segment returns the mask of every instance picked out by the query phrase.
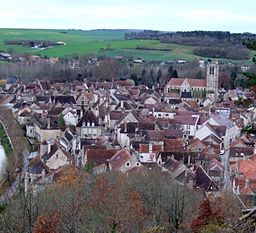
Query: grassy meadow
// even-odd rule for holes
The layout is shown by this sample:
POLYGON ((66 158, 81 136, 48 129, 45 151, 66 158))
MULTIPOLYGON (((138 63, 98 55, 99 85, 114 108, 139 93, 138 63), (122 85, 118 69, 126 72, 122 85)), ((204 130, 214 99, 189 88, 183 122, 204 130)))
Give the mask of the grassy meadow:
MULTIPOLYGON (((174 44, 161 43, 160 41, 154 40, 125 40, 124 37, 125 30, 95 30, 91 31, 71 30, 59 30, 37 29, 0 29, 0 50, 7 52, 12 48, 17 53, 25 53, 50 57, 63 57, 70 56, 75 54, 80 55, 90 54, 94 55, 117 56, 141 57, 147 61, 167 61, 180 59, 193 60, 201 58, 193 54, 194 46, 186 46, 174 44), (66 45, 49 48, 43 50, 17 45, 7 45, 3 42, 6 40, 47 40, 56 42, 61 41, 66 43, 66 45)), ((251 61, 247 60, 245 61, 233 61, 237 63, 247 63, 251 61)))

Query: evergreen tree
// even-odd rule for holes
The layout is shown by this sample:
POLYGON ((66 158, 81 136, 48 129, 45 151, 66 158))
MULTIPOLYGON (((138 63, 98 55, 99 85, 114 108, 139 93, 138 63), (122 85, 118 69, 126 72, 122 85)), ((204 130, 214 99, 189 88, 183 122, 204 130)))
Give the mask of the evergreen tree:
POLYGON ((236 87, 237 79, 237 74, 234 70, 231 74, 230 79, 230 83, 231 89, 234 89, 236 87))
MULTIPOLYGON (((250 72, 245 72, 244 74, 246 77, 246 85, 249 89, 250 87, 255 93, 256 91, 256 73, 250 72)), ((255 51, 256 51, 256 40, 250 40, 246 42, 245 43, 248 49, 255 51)), ((254 54, 254 56, 252 60, 256 65, 256 54, 254 54)))
POLYGON ((168 70, 168 76, 171 77, 172 77, 173 73, 173 71, 174 71, 172 66, 170 66, 168 70))
POLYGON ((173 71, 172 77, 174 78, 178 78, 178 73, 176 69, 173 71))
POLYGON ((162 73, 161 69, 158 70, 157 79, 157 83, 159 84, 162 77, 162 73))

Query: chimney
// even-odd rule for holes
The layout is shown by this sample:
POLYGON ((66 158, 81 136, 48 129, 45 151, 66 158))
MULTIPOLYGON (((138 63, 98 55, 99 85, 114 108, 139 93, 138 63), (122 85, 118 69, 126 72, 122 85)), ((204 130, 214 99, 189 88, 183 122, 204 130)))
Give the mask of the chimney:
POLYGON ((189 154, 188 159, 188 166, 192 165, 191 164, 191 156, 189 154))
POLYGON ((152 153, 153 151, 153 144, 151 143, 149 143, 149 153, 152 153))
POLYGON ((47 118, 47 129, 50 129, 51 127, 51 122, 50 118, 47 118))
POLYGON ((125 127, 124 131, 126 134, 127 130, 127 122, 123 123, 126 125, 124 125, 125 127))
POLYGON ((52 146, 49 142, 47 146, 48 148, 47 153, 50 153, 51 149, 51 145, 52 146))
POLYGON ((80 113, 80 118, 81 120, 83 116, 83 112, 81 108, 80 113))
POLYGON ((124 106, 124 101, 121 101, 120 104, 120 106, 123 110, 124 106))

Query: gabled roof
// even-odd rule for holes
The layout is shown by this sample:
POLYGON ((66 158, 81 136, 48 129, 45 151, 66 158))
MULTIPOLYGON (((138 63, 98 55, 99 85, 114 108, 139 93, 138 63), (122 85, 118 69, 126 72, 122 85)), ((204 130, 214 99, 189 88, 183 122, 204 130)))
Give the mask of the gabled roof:
POLYGON ((99 126, 99 122, 97 118, 94 113, 90 110, 89 110, 87 111, 86 111, 82 118, 80 120, 77 125, 77 127, 79 127, 83 126, 83 121, 85 124, 86 127, 88 122, 89 123, 90 123, 91 126, 93 122, 94 124, 94 126, 99 126))
POLYGON ((110 114, 110 120, 120 120, 122 116, 124 113, 121 111, 110 111, 109 116, 110 114))
POLYGON ((66 130, 64 136, 68 141, 69 142, 73 139, 74 135, 73 137, 72 133, 66 130))
POLYGON ((216 142, 218 144, 222 143, 222 140, 218 137, 213 134, 210 134, 210 135, 203 139, 202 142, 206 143, 207 144, 210 139, 211 142, 211 140, 216 142))
POLYGON ((181 78, 171 78, 167 85, 176 86, 181 86, 185 79, 181 78))
POLYGON ((32 174, 36 174, 38 175, 42 174, 43 169, 46 173, 50 170, 49 169, 41 160, 39 160, 32 165, 28 167, 28 173, 32 174))
POLYGON ((30 114, 32 113, 27 110, 23 111, 19 116, 20 117, 31 117, 32 115, 30 114))
POLYGON ((51 97, 52 101, 56 104, 56 103, 67 104, 75 104, 76 102, 74 96, 67 96, 61 95, 59 96, 53 96, 51 97))
POLYGON ((87 163, 88 163, 94 166, 98 166, 104 163, 105 163, 113 157, 118 151, 117 149, 87 149, 86 153, 87 157, 87 163))
MULTIPOLYGON (((204 79, 195 79, 187 78, 187 82, 188 81, 191 87, 206 87, 206 80, 204 79)), ((186 78, 171 78, 171 79, 168 83, 167 85, 176 86, 181 86, 182 84, 186 79, 186 78)))
POLYGON ((50 152, 43 156, 42 158, 44 162, 45 162, 51 158, 56 152, 57 150, 58 152, 59 146, 58 148, 57 144, 53 144, 55 145, 51 145, 50 152))
POLYGON ((201 140, 197 138, 193 140, 188 147, 189 149, 193 149, 193 148, 201 145, 202 147, 206 147, 206 144, 201 140))
POLYGON ((146 130, 145 132, 146 136, 146 140, 149 141, 163 141, 164 139, 164 131, 162 130, 146 130))
POLYGON ((127 162, 132 157, 131 155, 127 150, 123 149, 119 151, 109 160, 109 163, 111 166, 113 170, 117 170, 127 162))
POLYGON ((195 125, 197 122, 198 118, 197 117, 193 117, 186 115, 188 116, 184 115, 186 116, 180 115, 176 115, 173 120, 173 121, 175 124, 184 125, 195 125))
POLYGON ((212 179, 207 173, 200 165, 196 170, 195 173, 195 187, 197 187, 201 188, 205 191, 207 192, 211 191, 215 191, 219 189, 219 188, 212 179))
POLYGON ((223 171, 225 170, 225 168, 223 164, 215 158, 211 159, 208 165, 208 169, 211 170, 216 168, 216 167, 223 171))
POLYGON ((52 117, 56 116, 56 117, 60 115, 63 111, 65 108, 61 107, 55 107, 51 108, 52 109, 48 112, 48 116, 52 117))
POLYGON ((154 124, 146 123, 139 123, 133 122, 129 122, 127 123, 123 123, 120 127, 120 133, 129 133, 131 134, 138 133, 138 131, 147 130, 154 130, 154 124))
POLYGON ((206 87, 206 80, 204 79, 188 79, 188 81, 192 88, 193 87, 206 87))

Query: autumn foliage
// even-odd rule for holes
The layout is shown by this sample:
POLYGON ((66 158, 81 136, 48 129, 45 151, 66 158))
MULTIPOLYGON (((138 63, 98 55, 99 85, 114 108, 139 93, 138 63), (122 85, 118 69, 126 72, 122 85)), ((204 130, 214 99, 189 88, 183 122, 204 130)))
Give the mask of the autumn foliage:
POLYGON ((193 219, 190 226, 193 233, 199 233, 202 228, 210 224, 210 223, 223 224, 224 222, 224 214, 223 209, 220 208, 220 205, 218 205, 214 208, 213 209, 210 201, 209 198, 205 198, 201 203, 199 207, 199 210, 197 218, 193 219))
POLYGON ((34 227, 33 233, 61 233, 60 228, 60 218, 59 214, 53 213, 52 214, 39 216, 36 222, 35 229, 34 227))

